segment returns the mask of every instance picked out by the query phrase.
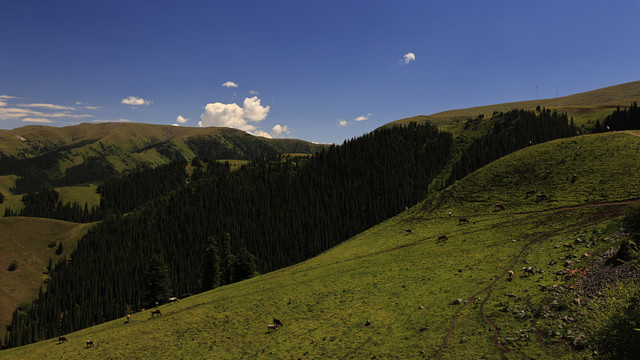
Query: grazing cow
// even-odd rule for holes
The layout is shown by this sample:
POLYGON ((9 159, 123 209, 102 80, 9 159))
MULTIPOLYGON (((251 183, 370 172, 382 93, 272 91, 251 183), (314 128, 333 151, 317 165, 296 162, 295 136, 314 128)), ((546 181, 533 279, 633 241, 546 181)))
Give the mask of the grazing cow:
POLYGON ((283 326, 282 322, 279 320, 275 318, 273 320, 273 324, 276 326, 283 326))
POLYGON ((267 324, 268 330, 269 330, 272 331, 270 330, 276 331, 278 330, 276 325, 273 325, 269 324, 268 326, 267 324))
POLYGON ((172 297, 168 299, 169 304, 170 303, 174 303, 179 301, 180 300, 176 297, 172 297))
POLYGON ((499 210, 505 210, 505 206, 502 204, 495 204, 496 209, 499 210))
POLYGON ((158 309, 153 310, 151 312, 153 318, 156 315, 160 316, 162 315, 160 310, 158 309))
POLYGON ((87 348, 89 347, 93 347, 94 345, 94 344, 93 340, 87 340, 86 343, 87 348))
POLYGON ((459 220, 459 224, 468 223, 469 223, 469 220, 467 218, 463 217, 462 217, 457 220, 459 220))
POLYGON ((127 321, 128 322, 130 322, 131 316, 132 315, 128 314, 126 315, 127 321))
POLYGON ((572 243, 565 243, 562 245, 566 248, 573 249, 574 247, 572 243))
POLYGON ((444 234, 440 234, 442 235, 438 235, 438 241, 443 241, 448 240, 448 237, 444 234))
POLYGON ((407 235, 412 234, 412 230, 410 229, 405 229, 406 236, 407 235))
POLYGON ((512 281, 514 277, 515 274, 514 273, 512 270, 508 270, 508 272, 507 272, 509 276, 508 281, 512 281))
POLYGON ((64 336, 59 336, 58 341, 60 342, 58 343, 66 342, 69 340, 64 336))
POLYGON ((531 275, 535 275, 534 271, 535 267, 535 264, 534 266, 524 267, 523 266, 522 270, 524 273, 524 275, 531 274, 531 275))

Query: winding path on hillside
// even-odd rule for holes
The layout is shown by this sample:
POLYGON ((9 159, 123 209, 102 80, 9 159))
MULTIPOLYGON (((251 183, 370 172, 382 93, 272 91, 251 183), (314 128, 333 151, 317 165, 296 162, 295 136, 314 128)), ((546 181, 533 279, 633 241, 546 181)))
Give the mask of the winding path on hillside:
MULTIPOLYGON (((465 308, 473 303, 481 294, 486 294, 482 300, 479 310, 482 318, 494 331, 494 335, 491 340, 499 350, 502 359, 506 358, 505 353, 509 352, 528 359, 529 357, 512 349, 508 349, 498 341, 499 335, 498 329, 486 316, 483 311, 484 305, 489 298, 495 285, 508 274, 508 271, 513 269, 520 260, 522 256, 531 246, 553 234, 553 232, 539 234, 534 238, 525 244, 519 253, 512 259, 510 267, 506 269, 498 276, 486 287, 474 294, 455 312, 446 336, 437 351, 430 358, 440 359, 443 351, 446 347, 451 337, 457 320, 460 314, 465 308)), ((626 205, 630 205, 640 203, 640 199, 634 199, 625 201, 589 204, 584 204, 573 206, 520 213, 512 213, 513 216, 550 213, 560 211, 567 211, 590 207, 596 207, 626 205)), ((544 347, 548 349, 550 348, 541 342, 544 347)), ((633 134, 639 137, 640 135, 633 134)))

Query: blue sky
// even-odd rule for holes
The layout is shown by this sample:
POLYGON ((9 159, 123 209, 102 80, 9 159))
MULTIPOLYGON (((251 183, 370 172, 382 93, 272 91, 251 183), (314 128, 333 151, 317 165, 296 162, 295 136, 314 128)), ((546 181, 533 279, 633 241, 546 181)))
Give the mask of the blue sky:
POLYGON ((405 117, 488 104, 535 99, 537 85, 540 98, 562 96, 640 79, 640 31, 638 27, 639 1, 374 1, 79 1, 54 1, 6 0, 0 8, 0 129, 10 129, 27 125, 67 126, 82 122, 125 121, 186 126, 230 126, 266 136, 295 138, 331 144, 366 133, 385 123, 405 117))

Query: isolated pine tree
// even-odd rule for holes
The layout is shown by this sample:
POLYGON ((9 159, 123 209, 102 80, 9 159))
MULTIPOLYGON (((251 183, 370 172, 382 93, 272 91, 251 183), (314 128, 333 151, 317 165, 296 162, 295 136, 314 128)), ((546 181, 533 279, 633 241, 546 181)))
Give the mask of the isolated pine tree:
POLYGON ((149 262, 144 273, 144 302, 149 305, 153 305, 157 302, 162 304, 167 301, 171 294, 171 288, 168 269, 164 259, 158 255, 154 255, 149 262))

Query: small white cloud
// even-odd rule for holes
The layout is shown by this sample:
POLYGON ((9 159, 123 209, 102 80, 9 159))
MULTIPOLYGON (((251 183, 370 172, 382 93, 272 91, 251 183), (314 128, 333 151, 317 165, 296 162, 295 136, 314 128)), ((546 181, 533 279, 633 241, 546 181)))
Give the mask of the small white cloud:
POLYGON ((83 108, 90 110, 97 110, 101 108, 97 106, 96 106, 86 106, 83 108))
POLYGON ((153 101, 142 99, 144 98, 133 97, 135 96, 129 96, 129 97, 122 99, 121 103, 133 106, 138 106, 143 105, 147 106, 151 104, 152 102, 153 101))
POLYGON ((249 94, 253 95, 257 95, 260 93, 256 90, 251 90, 250 89, 249 94))
POLYGON ((348 123, 346 120, 342 119, 341 118, 338 122, 337 126, 340 127, 345 127, 349 124, 348 123))
POLYGON ((179 127, 180 125, 179 124, 175 123, 170 126, 179 127))
POLYGON ((255 130, 257 131, 248 132, 251 134, 255 136, 258 136, 267 138, 271 139, 272 137, 270 134, 262 130, 255 130))
POLYGON ((17 97, 6 95, 0 95, 0 99, 14 99, 17 97))
POLYGON ((39 123, 51 123, 54 122, 50 120, 45 118, 25 118, 20 121, 26 122, 39 123))
POLYGON ((34 103, 32 104, 17 104, 16 106, 20 107, 33 108, 40 108, 52 110, 76 110, 75 108, 66 106, 57 105, 51 104, 38 103, 34 103))
POLYGON ((178 123, 183 124, 190 120, 189 118, 184 118, 183 116, 179 115, 176 120, 178 123))
POLYGON ((231 81, 228 81, 222 84, 223 87, 232 88, 236 88, 238 87, 238 83, 237 85, 236 83, 231 81))
POLYGON ((99 123, 119 122, 128 122, 131 120, 125 119, 112 120, 108 120, 94 119, 96 120, 92 120, 92 122, 99 123))
POLYGON ((358 122, 368 120, 372 114, 370 113, 369 113, 359 116, 357 118, 353 119, 358 122))
POLYGON ((403 57, 404 64, 407 64, 411 62, 416 60, 416 57, 414 53, 410 52, 406 54, 403 57))
POLYGON ((269 134, 273 137, 277 137, 283 134, 289 134, 290 132, 288 126, 282 126, 278 124, 273 127, 271 133, 269 134))

